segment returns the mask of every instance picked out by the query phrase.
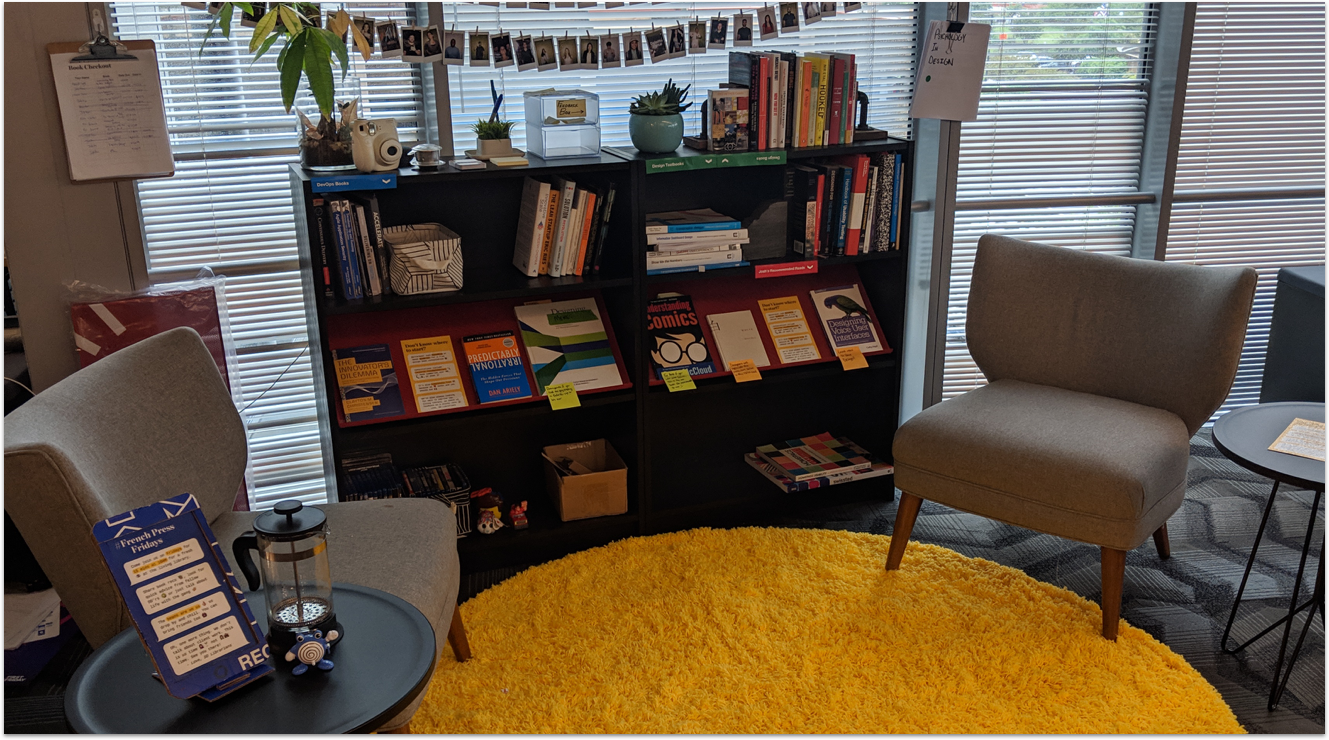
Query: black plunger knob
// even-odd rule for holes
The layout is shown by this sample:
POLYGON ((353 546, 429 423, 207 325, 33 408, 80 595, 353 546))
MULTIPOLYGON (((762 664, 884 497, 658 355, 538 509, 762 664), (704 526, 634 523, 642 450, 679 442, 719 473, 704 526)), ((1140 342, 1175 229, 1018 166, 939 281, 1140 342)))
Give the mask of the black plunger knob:
POLYGON ((276 514, 286 516, 288 525, 293 525, 293 516, 303 509, 303 504, 297 500, 286 500, 277 503, 272 509, 276 514))

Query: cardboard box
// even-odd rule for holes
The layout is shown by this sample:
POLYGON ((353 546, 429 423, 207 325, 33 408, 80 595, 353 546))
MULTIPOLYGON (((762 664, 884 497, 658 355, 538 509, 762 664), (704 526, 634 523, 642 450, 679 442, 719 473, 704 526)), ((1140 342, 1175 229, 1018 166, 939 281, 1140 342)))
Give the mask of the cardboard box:
POLYGON ((624 514, 628 511, 627 490, 627 466, 606 440, 600 439, 586 442, 548 446, 543 450, 548 488, 563 522, 594 517, 624 514), (591 472, 568 475, 562 474, 555 462, 562 458, 571 459, 574 469, 585 469, 591 472))

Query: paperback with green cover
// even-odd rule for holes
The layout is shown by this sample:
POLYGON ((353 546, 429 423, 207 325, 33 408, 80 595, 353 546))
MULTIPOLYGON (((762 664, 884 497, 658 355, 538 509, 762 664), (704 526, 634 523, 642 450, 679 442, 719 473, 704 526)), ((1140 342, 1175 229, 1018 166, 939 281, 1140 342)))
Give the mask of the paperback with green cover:
POLYGON ((623 385, 612 347, 595 299, 585 299, 515 306, 515 311, 520 327, 522 339, 533 369, 539 395, 544 395, 547 386, 570 383, 580 392, 623 385))

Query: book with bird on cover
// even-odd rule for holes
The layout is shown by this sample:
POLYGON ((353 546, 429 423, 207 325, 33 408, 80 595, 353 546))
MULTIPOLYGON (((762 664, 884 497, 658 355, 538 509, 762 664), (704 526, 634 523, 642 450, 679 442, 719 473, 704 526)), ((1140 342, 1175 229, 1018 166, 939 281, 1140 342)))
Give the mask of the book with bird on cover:
POLYGON ((811 299, 823 326, 828 341, 834 349, 857 345, 863 353, 881 351, 884 347, 877 334, 867 308, 867 303, 858 286, 858 284, 810 291, 811 299))

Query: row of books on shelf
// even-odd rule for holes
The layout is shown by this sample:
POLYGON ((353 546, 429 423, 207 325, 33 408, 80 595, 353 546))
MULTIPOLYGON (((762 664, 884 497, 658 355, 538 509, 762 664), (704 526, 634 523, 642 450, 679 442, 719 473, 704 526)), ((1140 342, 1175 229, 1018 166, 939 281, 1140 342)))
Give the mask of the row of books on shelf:
POLYGON ((807 258, 848 256, 899 249, 899 240, 902 202, 903 160, 899 153, 847 154, 804 165, 793 165, 787 170, 791 177, 790 227, 794 252, 807 258))
POLYGON ((314 246, 320 255, 323 267, 321 278, 324 295, 329 298, 341 297, 346 300, 391 294, 390 251, 384 239, 384 229, 377 199, 372 193, 349 193, 339 197, 313 197, 312 204, 315 223, 314 246))
POLYGON ((894 474, 893 465, 880 460, 871 453, 844 437, 835 437, 828 433, 756 447, 755 452, 744 454, 745 461, 786 492, 792 493, 894 474))
POLYGON ((857 90, 855 55, 835 53, 749 52, 730 52, 727 88, 710 92, 708 96, 709 137, 708 148, 712 151, 764 151, 772 149, 848 144, 853 142, 855 102, 857 90))
POLYGON ((529 277, 544 275, 555 277, 592 274, 599 271, 615 196, 615 184, 611 181, 603 187, 582 186, 570 179, 555 176, 549 181, 527 177, 524 183, 513 261, 516 268, 529 277))
POLYGON ((369 453, 345 456, 341 462, 342 471, 339 488, 339 501, 373 500, 395 498, 434 498, 453 509, 458 537, 463 537, 471 531, 470 503, 471 485, 463 469, 454 463, 410 468, 397 468, 390 453, 369 453))

